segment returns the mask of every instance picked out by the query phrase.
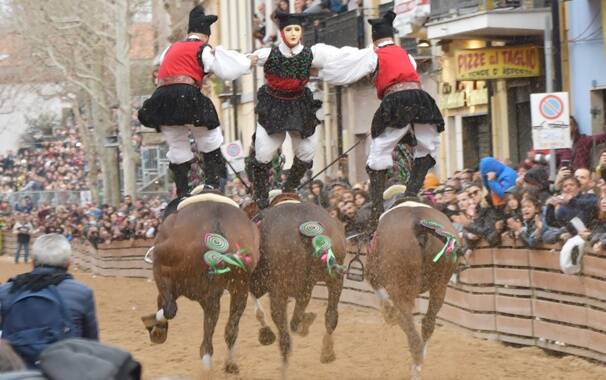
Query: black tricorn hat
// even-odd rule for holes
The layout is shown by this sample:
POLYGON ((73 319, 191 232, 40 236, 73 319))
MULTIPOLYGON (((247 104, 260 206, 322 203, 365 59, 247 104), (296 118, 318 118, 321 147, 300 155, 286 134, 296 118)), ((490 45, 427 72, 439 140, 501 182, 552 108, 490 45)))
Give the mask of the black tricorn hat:
POLYGON ((188 33, 201 33, 210 36, 211 32, 210 27, 213 23, 217 21, 218 17, 215 15, 205 15, 203 7, 197 6, 190 11, 189 18, 188 33))
POLYGON ((304 22, 308 15, 299 13, 297 14, 280 12, 276 12, 276 18, 278 22, 279 28, 280 30, 290 25, 298 25, 302 26, 304 22))
POLYGON ((387 11, 382 18, 376 19, 369 19, 368 21, 372 28, 372 37, 373 41, 384 38, 390 37, 394 37, 394 33, 397 31, 393 27, 393 22, 396 16, 396 14, 392 11, 387 11))

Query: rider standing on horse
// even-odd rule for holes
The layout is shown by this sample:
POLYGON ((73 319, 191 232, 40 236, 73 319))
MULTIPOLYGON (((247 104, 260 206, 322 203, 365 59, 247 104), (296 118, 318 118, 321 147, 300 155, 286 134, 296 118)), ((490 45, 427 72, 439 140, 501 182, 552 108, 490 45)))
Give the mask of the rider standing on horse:
POLYGON ((306 47, 301 44, 303 33, 302 25, 306 16, 301 14, 277 13, 277 18, 281 35, 281 42, 273 48, 263 48, 253 52, 258 59, 257 64, 264 66, 265 84, 258 90, 256 110, 258 118, 254 141, 254 158, 251 162, 254 188, 254 198, 260 208, 267 208, 268 202, 269 182, 268 178, 272 160, 282 145, 288 132, 291 138, 295 157, 287 179, 283 185, 283 192, 291 192, 295 191, 306 171, 312 168, 317 141, 316 127, 320 122, 315 114, 321 107, 322 102, 313 98, 311 90, 306 86, 309 81, 312 68, 321 68, 340 51, 336 47, 324 44, 317 44, 311 47, 306 47))
POLYGON ((377 91, 377 95, 381 103, 372 120, 371 132, 372 140, 366 168, 370 179, 370 194, 373 206, 368 231, 375 231, 380 216, 384 210, 382 194, 385 189, 388 171, 393 167, 392 153, 397 145, 402 142, 414 147, 414 160, 407 185, 406 196, 416 196, 421 188, 426 174, 435 164, 434 156, 436 152, 438 142, 438 134, 443 131, 444 123, 442 116, 433 98, 421 88, 420 79, 416 71, 416 64, 403 48, 395 44, 393 22, 396 13, 389 11, 382 18, 369 20, 372 27, 373 48, 357 50, 348 56, 341 56, 337 66, 327 65, 320 74, 325 79, 337 84, 345 84, 350 83, 370 74, 377 91), (342 71, 345 66, 349 71, 342 71))
POLYGON ((204 77, 211 72, 225 80, 233 80, 249 71, 251 60, 242 54, 217 47, 213 50, 208 43, 212 25, 219 18, 214 15, 206 15, 201 7, 195 6, 189 15, 188 35, 186 39, 173 44, 163 52, 159 69, 157 87, 152 96, 145 101, 138 114, 141 123, 162 133, 169 147, 167 157, 170 162, 169 167, 173 174, 177 190, 177 197, 182 198, 189 193, 189 176, 190 168, 195 159, 190 145, 189 132, 193 135, 197 149, 203 156, 203 169, 207 184, 218 190, 227 177, 226 164, 220 149, 223 139, 218 116, 212 101, 201 92, 204 77))

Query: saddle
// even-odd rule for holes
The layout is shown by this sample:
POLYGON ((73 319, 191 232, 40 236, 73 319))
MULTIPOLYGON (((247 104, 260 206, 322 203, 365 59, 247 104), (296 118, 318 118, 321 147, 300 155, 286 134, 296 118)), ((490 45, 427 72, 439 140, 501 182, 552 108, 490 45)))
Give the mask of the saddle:
POLYGON ((212 188, 205 185, 200 185, 195 188, 186 196, 173 199, 166 207, 163 214, 162 220, 164 220, 170 215, 177 212, 188 205, 201 202, 215 202, 227 204, 239 208, 238 204, 218 190, 212 188))

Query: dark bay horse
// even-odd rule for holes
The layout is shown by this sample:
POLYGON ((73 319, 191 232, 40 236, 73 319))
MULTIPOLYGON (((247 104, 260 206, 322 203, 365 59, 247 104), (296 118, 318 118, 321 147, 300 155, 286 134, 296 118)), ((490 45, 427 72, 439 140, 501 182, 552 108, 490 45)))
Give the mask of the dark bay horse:
MULTIPOLYGON (((346 242, 343 224, 329 216, 327 211, 315 204, 298 202, 295 194, 281 194, 274 199, 270 207, 264 211, 264 216, 259 226, 261 235, 261 257, 258 265, 251 278, 250 291, 257 299, 269 292, 271 315, 278 330, 279 344, 283 362, 282 375, 285 379, 291 343, 288 327, 287 305, 289 296, 295 298, 295 306, 290 325, 291 330, 302 336, 307 336, 311 324, 315 318, 315 314, 305 312, 311 298, 313 287, 320 281, 325 282, 328 292, 328 303, 325 314, 325 332, 320 360, 325 364, 335 360, 332 334, 337 326, 338 318, 338 306, 343 284, 343 278, 340 267, 346 255, 346 242), (314 255, 312 238, 301 233, 301 225, 310 221, 320 225, 323 230, 322 235, 330 238, 334 255, 333 266, 328 263, 324 255, 314 255)), ((257 318, 262 324, 258 340, 263 344, 270 344, 275 340, 275 336, 265 322, 264 313, 257 300, 257 318)))
POLYGON ((407 336, 413 363, 411 370, 411 379, 420 380, 422 364, 428 342, 435 328, 436 316, 443 304, 449 280, 456 268, 456 253, 460 246, 457 233, 447 217, 437 210, 425 204, 414 202, 406 202, 382 214, 368 257, 366 272, 370 283, 381 302, 385 318, 388 323, 399 324, 407 336), (415 327, 413 312, 416 296, 429 290, 429 304, 427 312, 422 321, 422 336, 419 335, 415 327))
POLYGON ((238 373, 238 367, 234 353, 234 345, 237 338, 240 319, 246 307, 250 277, 258 262, 260 238, 257 228, 235 202, 225 196, 214 194, 200 194, 186 200, 189 204, 181 203, 179 211, 168 216, 160 227, 153 248, 153 275, 159 294, 157 300, 158 313, 142 317, 144 323, 150 334, 151 342, 162 343, 167 340, 168 321, 176 316, 177 308, 177 299, 182 296, 198 302, 204 310, 204 336, 199 355, 207 369, 211 368, 213 351, 212 339, 220 311, 220 298, 226 289, 230 294, 230 310, 229 317, 225 330, 225 339, 229 352, 225 368, 227 373, 238 373))

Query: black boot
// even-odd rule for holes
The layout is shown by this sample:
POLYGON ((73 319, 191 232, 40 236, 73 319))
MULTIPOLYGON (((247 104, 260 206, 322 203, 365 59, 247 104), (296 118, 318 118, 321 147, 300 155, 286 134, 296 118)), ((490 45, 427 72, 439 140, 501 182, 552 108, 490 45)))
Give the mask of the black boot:
POLYGON ((254 159, 251 162, 253 178, 253 197, 257 204, 260 209, 268 208, 269 203, 268 199, 269 189, 269 171, 271 167, 271 163, 261 163, 254 159))
POLYGON ((385 188, 388 170, 374 170, 368 167, 365 167, 370 179, 370 185, 369 190, 372 206, 367 232, 370 234, 376 230, 380 215, 384 212, 383 197, 383 193, 385 188))
POLYGON ((407 184, 406 183, 407 188, 404 196, 411 196, 416 197, 421 189, 425 180, 426 175, 429 170, 434 166, 436 162, 430 155, 426 155, 425 157, 417 158, 414 161, 412 168, 411 174, 407 184))
POLYGON ((173 174, 177 192, 177 198, 181 198, 186 196, 190 192, 189 185, 189 174, 192 161, 187 162, 179 164, 170 163, 169 168, 173 174))
POLYGON ((216 190, 224 191, 225 184, 227 180, 227 171, 226 162, 219 147, 215 150, 207 153, 203 153, 203 168, 205 179, 206 179, 205 184, 211 186, 216 190))
POLYGON ((295 157, 287 179, 283 185, 283 192, 295 192, 300 184, 301 180, 307 171, 313 167, 313 161, 307 162, 301 160, 295 157))

